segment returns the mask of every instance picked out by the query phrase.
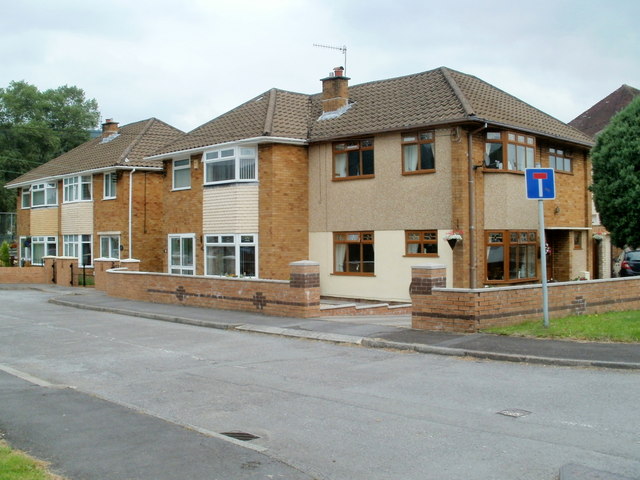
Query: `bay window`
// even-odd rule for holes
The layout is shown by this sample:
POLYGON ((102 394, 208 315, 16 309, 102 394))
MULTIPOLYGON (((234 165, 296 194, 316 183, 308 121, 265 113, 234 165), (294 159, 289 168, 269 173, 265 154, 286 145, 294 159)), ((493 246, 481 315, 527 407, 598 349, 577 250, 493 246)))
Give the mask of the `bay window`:
MULTIPOLYGON (((48 183, 35 184, 31 185, 30 191, 31 193, 31 207, 48 206, 53 206, 57 205, 57 182, 46 182, 48 183)), ((23 207, 24 205, 24 197, 23 199, 23 207)))
POLYGON ((374 232, 336 232, 334 235, 334 274, 369 275, 373 275, 374 271, 374 232))
POLYGON ((213 234, 205 236, 205 274, 216 276, 232 276, 257 277, 257 234, 213 234))
POLYGON ((499 169, 515 171, 523 171, 527 168, 533 168, 535 165, 535 137, 512 132, 495 132, 486 133, 485 154, 485 167, 492 169, 499 169))
POLYGON ((504 231, 489 231, 486 235, 486 273, 487 281, 494 282, 510 282, 537 279, 537 231, 512 231, 506 230, 504 231))
POLYGON ((234 182, 253 181, 257 180, 257 149, 254 147, 238 146, 214 150, 205 153, 204 157, 205 177, 205 184, 229 183, 234 182))

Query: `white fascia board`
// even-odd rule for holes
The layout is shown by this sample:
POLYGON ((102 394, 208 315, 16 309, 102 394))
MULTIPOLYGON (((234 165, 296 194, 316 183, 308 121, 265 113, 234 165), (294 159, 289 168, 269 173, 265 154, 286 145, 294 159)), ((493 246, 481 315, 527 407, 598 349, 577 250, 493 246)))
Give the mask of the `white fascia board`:
POLYGON ((182 150, 146 157, 144 157, 144 160, 160 160, 169 159, 183 155, 204 152, 214 148, 219 148, 231 145, 262 144, 269 143, 277 143, 303 146, 308 144, 308 140, 284 137, 261 136, 259 137, 255 137, 209 145, 182 150))
POLYGON ((8 189, 13 189, 34 184, 60 180, 61 179, 76 176, 86 175, 107 172, 111 172, 117 170, 122 170, 126 171, 130 170, 143 171, 154 171, 161 172, 163 167, 149 167, 109 166, 111 167, 106 167, 63 174, 39 178, 34 180, 23 182, 4 187, 8 189))

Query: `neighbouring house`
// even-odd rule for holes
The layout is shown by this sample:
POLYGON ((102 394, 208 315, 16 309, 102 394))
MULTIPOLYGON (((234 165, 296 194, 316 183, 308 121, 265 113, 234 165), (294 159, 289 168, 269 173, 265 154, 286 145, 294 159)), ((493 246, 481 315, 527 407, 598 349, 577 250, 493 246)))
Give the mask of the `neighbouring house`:
MULTIPOLYGON (((609 124, 611 118, 627 106, 635 97, 640 95, 640 90, 628 85, 623 85, 568 123, 568 124, 594 138, 609 124)), ((622 250, 612 245, 606 228, 602 225, 599 215, 594 206, 592 206, 593 244, 593 278, 610 278, 613 274, 613 262, 622 250)))
POLYGON ((321 294, 328 297, 371 299, 403 302, 410 299, 411 266, 428 263, 446 265, 448 287, 474 288, 539 282, 541 278, 537 202, 525 199, 524 168, 538 166, 555 168, 557 199, 545 201, 546 247, 548 278, 559 281, 588 277, 592 268, 590 173, 588 154, 593 138, 473 76, 443 67, 426 72, 351 86, 341 67, 322 80, 322 93, 311 95, 271 89, 197 128, 145 158, 146 163, 164 171, 160 223, 165 246, 156 250, 162 271, 181 275, 230 276, 287 279, 291 261, 308 259, 319 262, 321 294))
POLYGON ((7 183, 7 188, 19 190, 17 210, 17 234, 19 238, 19 258, 22 265, 43 265, 43 256, 61 256, 76 257, 80 266, 91 266, 95 257, 114 259, 135 258, 141 261, 141 269, 156 270, 162 268, 162 262, 157 252, 163 249, 163 233, 159 221, 162 208, 162 196, 163 170, 158 164, 143 159, 184 132, 154 118, 121 126, 109 119, 102 126, 101 135, 7 183))

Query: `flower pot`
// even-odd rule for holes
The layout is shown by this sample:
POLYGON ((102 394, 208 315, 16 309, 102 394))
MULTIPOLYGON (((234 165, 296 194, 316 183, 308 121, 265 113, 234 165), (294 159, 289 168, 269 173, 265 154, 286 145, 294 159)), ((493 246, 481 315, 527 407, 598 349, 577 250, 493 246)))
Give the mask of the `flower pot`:
POLYGON ((458 240, 454 238, 452 239, 448 239, 447 241, 452 249, 455 247, 458 240))

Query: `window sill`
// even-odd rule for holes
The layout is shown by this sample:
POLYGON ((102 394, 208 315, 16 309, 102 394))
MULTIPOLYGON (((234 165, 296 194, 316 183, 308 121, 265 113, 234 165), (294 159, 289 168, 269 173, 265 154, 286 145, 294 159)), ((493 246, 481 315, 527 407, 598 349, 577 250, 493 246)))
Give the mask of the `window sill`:
POLYGON ((104 201, 111 200, 115 200, 118 198, 116 197, 103 197, 102 200, 104 201))
POLYGON ((492 168, 484 167, 483 166, 482 171, 486 173, 496 173, 509 174, 513 174, 524 175, 525 173, 524 171, 518 170, 512 170, 501 168, 492 168))
POLYGON ((78 200, 64 201, 63 204, 67 204, 84 203, 89 203, 93 201, 94 200, 90 199, 88 200, 78 200))
POLYGON ((509 286, 513 284, 531 283, 540 281, 541 280, 537 277, 533 278, 522 279, 504 280, 485 280, 485 284, 495 285, 500 286, 509 286))
POLYGON ((402 256, 404 257, 411 258, 439 258, 439 254, 406 254, 402 256))
POLYGON ((36 209, 43 209, 57 207, 59 206, 56 204, 54 205, 42 205, 34 206, 30 207, 31 210, 36 209))
POLYGON ((211 187, 228 185, 239 184, 245 184, 258 183, 258 179, 252 179, 248 180, 231 180, 215 182, 204 183, 203 186, 207 188, 211 187))
POLYGON ((366 179, 376 178, 375 177, 374 173, 370 175, 361 175, 357 176, 341 177, 333 177, 332 181, 338 182, 343 181, 345 181, 366 179))
POLYGON ((180 188, 172 188, 172 192, 178 191, 182 191, 189 190, 192 188, 190 187, 184 187, 180 188))
POLYGON ((344 276, 353 277, 351 276, 360 277, 376 277, 375 273, 368 273, 348 272, 334 272, 330 275, 337 276, 344 276))
POLYGON ((408 171, 403 171, 402 174, 404 176, 423 175, 426 174, 432 174, 436 173, 436 169, 428 169, 424 170, 408 171))

